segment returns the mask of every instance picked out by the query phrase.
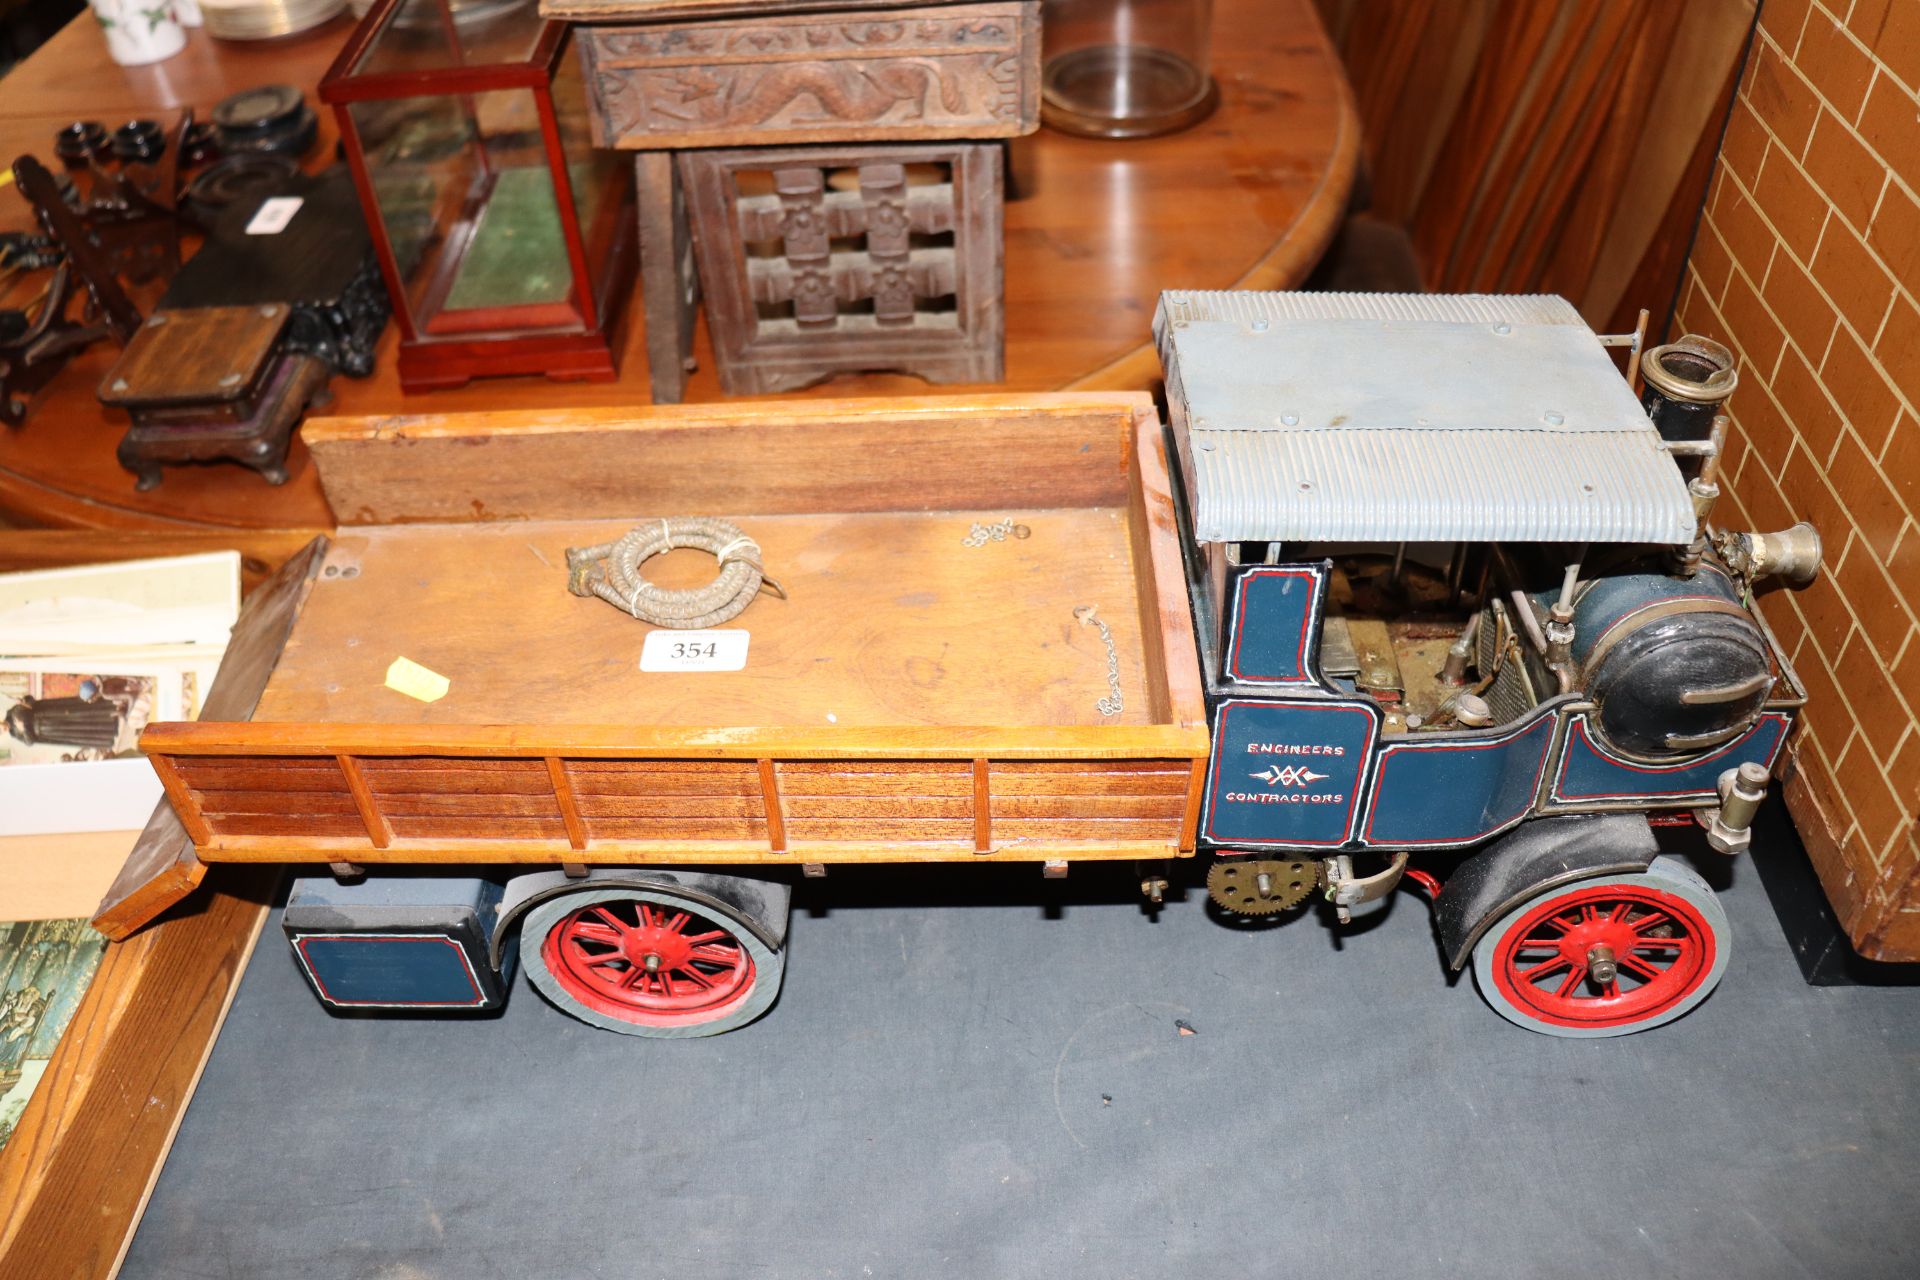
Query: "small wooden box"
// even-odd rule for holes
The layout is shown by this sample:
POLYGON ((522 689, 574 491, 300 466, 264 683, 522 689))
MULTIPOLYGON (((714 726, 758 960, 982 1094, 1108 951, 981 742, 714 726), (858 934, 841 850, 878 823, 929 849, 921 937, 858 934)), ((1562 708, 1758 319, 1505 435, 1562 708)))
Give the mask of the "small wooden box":
POLYGON ((1028 134, 1038 127, 1040 41, 1038 0, 999 0, 995 2, 839 13, 799 13, 610 25, 587 25, 617 15, 619 6, 574 13, 587 76, 596 146, 653 150, 807 143, 1006 138, 1028 134))

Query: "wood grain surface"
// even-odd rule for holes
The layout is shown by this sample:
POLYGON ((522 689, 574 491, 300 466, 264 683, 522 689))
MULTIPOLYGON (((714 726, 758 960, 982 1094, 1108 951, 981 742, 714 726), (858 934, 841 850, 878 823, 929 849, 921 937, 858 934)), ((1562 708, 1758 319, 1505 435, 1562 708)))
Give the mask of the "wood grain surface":
POLYGON ((634 157, 641 301, 645 334, 650 397, 656 403, 677 403, 683 399, 686 377, 691 371, 700 289, 684 192, 679 183, 673 156, 660 152, 640 152, 634 157))
MULTIPOLYGON (((336 539, 329 565, 358 569, 354 577, 329 576, 316 587, 255 722, 688 726, 1087 725, 1148 722, 1156 673, 1145 664, 1127 517, 1123 508, 1037 509, 999 507, 968 511, 765 516, 720 508, 760 545, 767 570, 789 593, 784 601, 765 591, 729 627, 750 633, 747 669, 696 673, 644 672, 638 665, 642 643, 654 628, 597 599, 568 593, 565 550, 619 539, 635 520, 347 530, 336 539), (1113 629, 1127 705, 1120 717, 1103 717, 1094 704, 1107 693, 1107 662, 1098 631, 1075 620, 1074 606, 1094 604, 1113 629), (450 679, 451 692, 428 704, 385 687, 386 669, 404 656, 450 679), (1032 530, 1030 537, 964 547, 971 524, 1009 518, 1032 530)), ((697 589, 713 579, 713 557, 687 549, 648 562, 645 574, 666 589, 697 589)))
POLYGON ((1143 392, 1106 392, 746 402, 713 405, 316 419, 305 430, 342 526, 444 522, 613 519, 716 513, 779 515, 827 512, 984 509, 996 506, 1119 506, 1127 503, 1134 423, 1155 413, 1143 392))
MULTIPOLYGON (((1341 69, 1308 0, 1219 0, 1213 46, 1223 105, 1213 117, 1183 134, 1123 143, 1073 138, 1044 130, 1011 144, 1021 192, 1005 208, 1007 333, 1005 388, 1040 390, 1070 386, 1148 388, 1159 378, 1148 325, 1161 288, 1285 287, 1304 279, 1340 222, 1354 177, 1360 134, 1341 69)), ((97 528, 228 527, 327 527, 332 523, 304 447, 295 440, 289 485, 276 489, 237 466, 173 467, 160 487, 140 496, 112 456, 126 419, 98 404, 92 391, 118 351, 109 342, 86 351, 56 379, 22 429, 0 432, 0 513, 21 522, 97 528)), ((73 119, 137 115, 188 102, 205 112, 226 93, 277 80, 311 88, 349 29, 344 25, 266 45, 220 44, 195 31, 182 55, 149 68, 118 68, 107 62, 95 22, 74 23, 0 83, 0 157, 50 152, 54 130, 73 119)), ((631 404, 648 398, 645 325, 628 326, 619 383, 558 385, 527 378, 485 380, 459 390, 403 398, 394 374, 395 331, 382 338, 376 372, 369 380, 335 379, 333 413, 379 415, 538 406, 553 409, 631 404)), ((922 394, 927 384, 903 375, 842 376, 803 395, 922 394)), ((714 401, 720 393, 703 329, 686 397, 714 401)), ((0 229, 29 226, 25 203, 0 199, 0 229)), ((334 127, 324 112, 316 159, 332 152, 334 127)))
MULTIPOLYGON (((208 835, 196 804, 170 760, 154 759, 154 766, 166 792, 93 917, 94 927, 113 940, 121 940, 191 894, 204 878, 205 868, 195 855, 194 842, 208 835)), ((283 565, 272 579, 246 601, 201 712, 215 721, 244 721, 253 715, 325 557, 327 539, 318 536, 283 565)))
MULTIPOLYGON (((155 724, 143 739, 203 860, 315 859, 333 862, 794 862, 1169 856, 1192 847, 1194 767, 1208 743, 1158 415, 1138 392, 813 403, 798 414, 763 405, 655 409, 574 417, 525 413, 317 423, 314 443, 336 502, 395 522, 341 530, 250 723, 155 724), (644 671, 638 657, 651 629, 602 601, 566 591, 568 548, 609 543, 628 530, 644 493, 673 511, 721 514, 741 522, 785 595, 755 600, 735 623, 752 645, 744 670, 691 672, 644 671), (448 682, 436 698, 412 698, 386 684, 397 659, 424 665, 448 682), (1024 490, 1036 475, 1062 506, 964 505, 1024 490), (598 489, 572 482, 590 464, 598 489)), ((647 561, 646 577, 671 590, 712 580, 711 557, 676 550, 647 561)))
MULTIPOLYGON (((542 0, 540 11, 543 16, 568 18, 581 22, 628 20, 656 21, 691 16, 731 17, 830 10, 861 10, 897 6, 902 0, 542 0)), ((962 3, 966 0, 919 0, 920 3, 942 5, 962 3)))
POLYGON ((1405 227, 1423 250, 1419 266, 1429 289, 1558 293, 1568 298, 1601 333, 1630 331, 1641 306, 1653 310, 1656 343, 1676 294, 1754 16, 1755 0, 1618 0, 1607 4, 1541 3, 1536 0, 1315 0, 1349 69, 1370 159, 1370 217, 1405 227))
POLYGON ((172 1140, 266 916, 279 868, 236 868, 214 870, 194 905, 128 940, 108 945, 99 969, 0 1158, 0 1280, 76 1279, 111 1275, 121 1257, 172 1140))
MULTIPOLYGON (((279 870, 264 868, 202 869, 177 824, 139 909, 159 912, 200 884, 195 900, 124 941, 111 942, 69 1029, 0 1157, 0 1278, 107 1277, 116 1269, 181 1119, 264 919, 279 870)), ((79 563, 153 553, 204 550, 232 535, 198 533, 134 540, 86 532, 57 533, 0 531, 0 566, 79 563)), ((240 655, 234 680, 209 691, 209 708, 244 715, 243 684, 264 685, 266 673, 240 655)), ((260 556, 283 558, 293 539, 310 544, 313 535, 265 532, 242 539, 260 556)), ((255 593, 246 614, 257 621, 272 601, 255 593)), ((42 859, 60 856, 63 844, 52 840, 36 851, 42 859)))
POLYGON ((582 23, 576 32, 586 63, 595 145, 644 150, 944 139, 980 140, 1025 135, 1038 127, 1040 106, 1040 6, 1036 0, 990 0, 986 3, 893 9, 871 14, 849 11, 781 14, 763 11, 735 18, 635 23, 582 23))

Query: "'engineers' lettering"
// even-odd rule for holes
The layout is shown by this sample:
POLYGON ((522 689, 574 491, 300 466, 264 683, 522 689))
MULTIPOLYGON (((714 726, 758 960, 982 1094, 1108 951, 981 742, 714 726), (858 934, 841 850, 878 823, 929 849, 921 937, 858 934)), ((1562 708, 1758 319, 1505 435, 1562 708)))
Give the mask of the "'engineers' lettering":
POLYGON ((1250 754, 1281 755, 1314 755, 1345 756, 1345 749, 1343 745, 1267 743, 1250 742, 1245 749, 1250 754))

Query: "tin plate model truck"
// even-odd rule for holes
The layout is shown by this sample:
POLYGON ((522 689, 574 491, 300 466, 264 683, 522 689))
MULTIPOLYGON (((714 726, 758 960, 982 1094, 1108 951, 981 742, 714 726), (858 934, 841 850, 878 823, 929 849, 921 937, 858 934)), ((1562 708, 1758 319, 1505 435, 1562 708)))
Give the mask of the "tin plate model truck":
POLYGON ((1155 322, 1168 379, 1169 433, 1144 395, 1103 393, 337 420, 309 425, 308 440, 342 529, 255 599, 200 722, 150 726, 142 741, 169 794, 95 923, 118 937, 185 894, 212 861, 302 863, 284 918, 297 963, 329 1008, 485 1009, 504 1001, 517 964, 549 1002, 583 1020, 632 1035, 705 1036, 764 1013, 781 985, 790 878, 853 862, 1128 862, 1157 899, 1167 859, 1206 854, 1209 895, 1226 911, 1262 916, 1324 898, 1343 917, 1410 879, 1434 891, 1442 950, 1512 1022, 1557 1035, 1615 1035, 1667 1022, 1706 998, 1726 964, 1726 921, 1705 882, 1655 847, 1648 812, 1697 817, 1720 850, 1739 849, 1802 694, 1748 599, 1764 575, 1810 576, 1819 556, 1811 531, 1715 537, 1707 526, 1730 361, 1698 341, 1647 353, 1644 406, 1597 337, 1561 299, 1169 293, 1155 322), (742 587, 726 620, 704 610, 727 583, 742 587))
POLYGON ((1166 293, 1155 318, 1178 457, 1191 584, 1214 742, 1198 837, 1215 899, 1245 913, 1283 911, 1318 889, 1343 912, 1391 891, 1417 856, 1446 874, 1434 906, 1443 954, 1456 970, 1471 962, 1482 996, 1512 1022, 1555 1035, 1608 1037, 1678 1018, 1710 993, 1727 963, 1727 922, 1708 885, 1678 858, 1659 856, 1646 813, 1701 814, 1716 848, 1739 851, 1803 694, 1779 648, 1749 604, 1753 582, 1776 572, 1804 583, 1819 565, 1814 531, 1712 537, 1708 524, 1733 369, 1726 350, 1694 338, 1646 353, 1644 403, 1573 308, 1559 297, 1166 293))

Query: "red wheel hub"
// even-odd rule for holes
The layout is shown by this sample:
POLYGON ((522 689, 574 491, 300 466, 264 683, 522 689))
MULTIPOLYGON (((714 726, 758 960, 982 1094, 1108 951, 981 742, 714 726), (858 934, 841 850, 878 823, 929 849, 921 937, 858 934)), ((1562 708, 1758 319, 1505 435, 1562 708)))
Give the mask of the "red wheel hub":
POLYGON ((754 986, 755 969, 752 958, 733 932, 689 910, 633 899, 590 904, 563 917, 549 930, 540 954, 546 967, 566 993, 598 1012, 638 1024, 660 1026, 703 1022, 723 1014, 746 998, 754 986))
POLYGON ((1516 921, 1497 942, 1493 977, 1502 995, 1524 1014, 1555 1026, 1598 1028, 1623 1026, 1660 1016, 1690 996, 1714 969, 1716 938, 1700 911, 1683 897, 1653 887, 1609 883, 1575 888, 1543 901, 1516 921))

